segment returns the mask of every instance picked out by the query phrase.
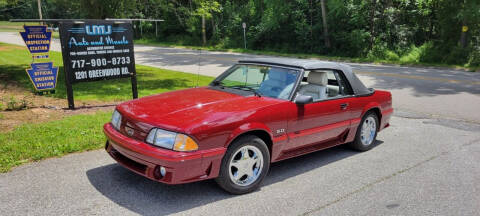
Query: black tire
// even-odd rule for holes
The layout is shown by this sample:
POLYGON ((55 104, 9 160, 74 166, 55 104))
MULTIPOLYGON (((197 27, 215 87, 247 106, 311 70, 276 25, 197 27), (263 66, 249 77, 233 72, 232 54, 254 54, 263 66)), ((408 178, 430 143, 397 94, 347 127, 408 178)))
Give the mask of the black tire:
POLYGON ((350 143, 349 144, 350 147, 355 150, 360 151, 367 151, 374 147, 376 140, 377 135, 378 133, 379 125, 379 121, 378 117, 376 113, 372 111, 368 111, 363 117, 360 124, 357 129, 354 141, 350 143), (370 119, 368 118, 371 117, 374 119, 375 127, 375 133, 373 137, 373 140, 367 145, 362 142, 361 137, 361 131, 364 124, 366 124, 366 119, 370 119))
POLYGON ((229 193, 238 195, 248 193, 253 191, 257 189, 260 185, 264 178, 267 174, 270 166, 270 153, 267 146, 263 140, 256 136, 251 135, 247 135, 241 137, 236 140, 229 146, 221 164, 219 176, 215 179, 219 186, 229 193), (259 149, 262 154, 263 160, 263 165, 260 174, 257 179, 250 184, 245 186, 238 185, 231 180, 230 175, 230 162, 234 156, 233 154, 237 152, 241 148, 245 146, 253 146, 259 149))

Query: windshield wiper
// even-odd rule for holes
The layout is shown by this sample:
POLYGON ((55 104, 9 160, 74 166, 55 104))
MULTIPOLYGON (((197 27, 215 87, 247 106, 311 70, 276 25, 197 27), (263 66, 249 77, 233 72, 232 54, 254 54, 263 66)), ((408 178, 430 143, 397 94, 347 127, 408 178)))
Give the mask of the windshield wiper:
POLYGON ((243 90, 247 90, 253 92, 255 96, 261 97, 262 96, 260 92, 259 92, 255 89, 251 87, 247 86, 228 86, 231 88, 239 89, 243 90))

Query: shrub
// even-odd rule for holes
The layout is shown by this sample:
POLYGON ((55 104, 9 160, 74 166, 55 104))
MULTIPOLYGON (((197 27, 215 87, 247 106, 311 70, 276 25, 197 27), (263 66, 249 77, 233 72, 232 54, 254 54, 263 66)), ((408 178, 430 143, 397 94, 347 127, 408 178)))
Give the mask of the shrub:
POLYGON ((27 96, 23 97, 22 99, 18 101, 15 97, 11 96, 7 102, 7 106, 6 110, 9 111, 16 111, 25 109, 30 108, 28 107, 32 105, 32 102, 28 101, 28 100, 27 96))
POLYGON ((461 65, 466 64, 468 60, 468 56, 470 52, 471 48, 463 48, 458 46, 454 46, 450 51, 446 56, 446 57, 443 62, 450 64, 457 64, 461 65))
POLYGON ((400 59, 399 55, 395 52, 389 49, 388 48, 386 43, 377 41, 370 51, 369 51, 367 55, 367 59, 371 61, 385 60, 390 61, 397 61, 400 59))
POLYGON ((385 59, 389 61, 398 61, 399 59, 399 58, 398 54, 393 51, 389 50, 386 50, 385 53, 385 59))
POLYGON ((426 46, 424 45, 417 47, 413 45, 410 48, 405 54, 401 56, 400 61, 403 63, 417 63, 420 61, 420 57, 422 54, 426 46))
POLYGON ((468 65, 471 67, 480 67, 480 47, 479 47, 475 49, 470 53, 468 60, 468 65))

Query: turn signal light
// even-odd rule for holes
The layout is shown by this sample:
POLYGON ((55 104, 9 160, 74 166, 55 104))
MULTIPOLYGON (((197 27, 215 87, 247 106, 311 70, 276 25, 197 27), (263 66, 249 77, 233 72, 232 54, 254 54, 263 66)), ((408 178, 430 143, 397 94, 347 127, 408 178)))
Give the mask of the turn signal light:
POLYGON ((177 134, 173 150, 180 151, 194 151, 198 149, 198 145, 197 144, 193 139, 186 135, 182 134, 177 134))

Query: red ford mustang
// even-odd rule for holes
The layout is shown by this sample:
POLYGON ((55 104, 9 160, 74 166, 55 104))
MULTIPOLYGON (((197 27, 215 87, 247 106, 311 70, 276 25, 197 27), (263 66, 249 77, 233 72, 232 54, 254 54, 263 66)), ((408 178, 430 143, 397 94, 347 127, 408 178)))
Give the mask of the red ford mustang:
POLYGON ((209 86, 176 91, 145 97, 123 103, 117 106, 113 114, 111 122, 104 125, 104 131, 107 137, 106 150, 118 163, 131 170, 150 179, 169 184, 177 184, 215 178, 218 184, 227 191, 234 194, 247 193, 257 189, 268 172, 270 163, 346 143, 353 148, 360 151, 368 150, 374 146, 377 132, 389 126, 389 120, 393 111, 391 94, 386 91, 367 89, 352 71, 350 67, 342 64, 320 61, 277 58, 261 58, 241 61, 216 78, 209 86))

